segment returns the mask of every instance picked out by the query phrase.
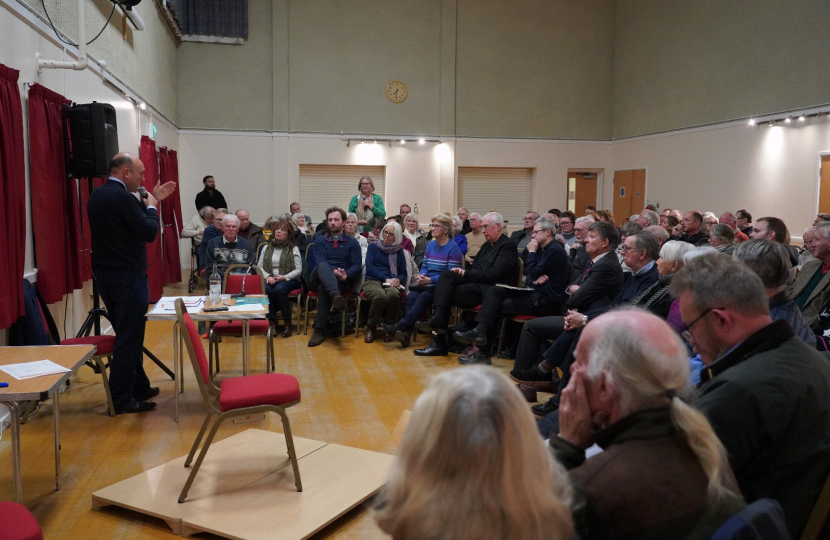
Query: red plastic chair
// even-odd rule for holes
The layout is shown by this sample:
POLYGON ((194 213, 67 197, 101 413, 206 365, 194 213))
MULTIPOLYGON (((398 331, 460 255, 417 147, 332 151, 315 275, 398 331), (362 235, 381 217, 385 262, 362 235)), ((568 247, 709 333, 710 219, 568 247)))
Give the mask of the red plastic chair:
POLYGON ((25 506, 16 502, 0 501, 0 537, 4 540, 43 540, 43 533, 37 521, 25 506))
MULTIPOLYGON (((248 265, 237 264, 227 267, 223 281, 223 293, 228 294, 235 294, 242 291, 243 277, 245 285, 245 294, 260 295, 265 294, 265 284, 264 277, 258 267, 252 266, 248 275, 231 273, 235 270, 248 270, 248 265)), ((213 375, 213 361, 215 356, 216 366, 216 372, 220 372, 219 357, 219 337, 243 337, 243 322, 238 320, 225 320, 214 323, 209 334, 209 364, 211 376, 213 375)), ((270 322, 266 319, 256 319, 248 321, 250 335, 266 335, 266 372, 270 373, 274 364, 273 353, 273 335, 271 331, 270 322)))
POLYGON ((178 500, 179 504, 184 501, 208 450, 220 426, 226 419, 236 416, 275 412, 281 417, 289 456, 294 472, 296 491, 302 491, 301 479, 289 421, 285 409, 301 402, 301 394, 299 384, 296 378, 290 375, 273 373, 227 378, 223 380, 220 387, 216 387, 211 378, 205 352, 196 326, 184 306, 182 299, 177 299, 175 303, 177 316, 184 340, 208 414, 187 457, 184 467, 189 467, 213 416, 217 417, 208 435, 178 500))

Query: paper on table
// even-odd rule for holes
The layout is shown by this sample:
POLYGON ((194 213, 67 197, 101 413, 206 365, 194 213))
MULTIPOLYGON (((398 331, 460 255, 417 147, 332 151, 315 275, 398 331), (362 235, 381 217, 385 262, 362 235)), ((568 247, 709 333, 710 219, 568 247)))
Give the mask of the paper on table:
POLYGON ((261 304, 244 304, 240 305, 228 306, 228 311, 233 312, 264 312, 265 310, 261 304))
POLYGON ((4 371, 16 379, 22 380, 72 371, 49 360, 41 360, 39 361, 5 365, 0 367, 0 370, 4 371))

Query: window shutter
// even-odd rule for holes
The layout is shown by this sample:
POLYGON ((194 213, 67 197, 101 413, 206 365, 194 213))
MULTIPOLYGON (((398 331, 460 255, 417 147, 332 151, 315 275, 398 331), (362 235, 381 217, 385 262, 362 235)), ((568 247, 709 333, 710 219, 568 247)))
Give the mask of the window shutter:
POLYGON ((502 214, 506 222, 506 227, 515 230, 523 227, 523 216, 531 209, 532 189, 532 168, 525 168, 458 167, 458 200, 459 206, 467 208, 470 213, 475 212, 483 215, 490 211, 496 211, 502 214))
POLYGON ((319 165, 305 165, 301 164, 299 176, 300 186, 300 196, 299 201, 304 214, 309 215, 315 225, 325 220, 324 214, 326 209, 333 206, 338 206, 347 211, 352 197, 358 194, 358 184, 361 177, 367 175, 371 177, 375 187, 375 193, 383 197, 385 206, 385 168, 381 166, 319 165))

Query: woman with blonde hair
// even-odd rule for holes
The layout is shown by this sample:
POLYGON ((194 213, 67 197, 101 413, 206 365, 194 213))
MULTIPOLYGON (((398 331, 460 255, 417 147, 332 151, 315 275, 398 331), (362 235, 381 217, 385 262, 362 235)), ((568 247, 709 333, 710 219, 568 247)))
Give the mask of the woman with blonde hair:
POLYGON ((572 521, 567 507, 570 497, 570 487, 561 466, 555 463, 538 434, 521 396, 503 375, 490 367, 470 366, 442 373, 435 377, 418 399, 398 450, 398 458, 378 499, 375 517, 380 528, 397 540, 505 540, 563 540, 573 537, 572 521))
POLYGON ((423 261, 426 248, 428 242, 425 237, 418 228, 419 223, 417 215, 410 213, 404 219, 404 224, 403 235, 411 241, 414 247, 413 258, 416 265, 420 268, 423 261))
POLYGON ((284 324, 281 335, 284 339, 292 335, 291 318, 291 307, 288 293, 301 287, 299 279, 302 273, 302 258, 299 250, 294 243, 294 227, 292 221, 285 219, 280 219, 272 224, 273 232, 271 238, 259 256, 257 265, 262 271, 265 278, 265 291, 269 299, 269 313, 268 318, 276 334, 277 328, 277 311, 282 315, 284 324))

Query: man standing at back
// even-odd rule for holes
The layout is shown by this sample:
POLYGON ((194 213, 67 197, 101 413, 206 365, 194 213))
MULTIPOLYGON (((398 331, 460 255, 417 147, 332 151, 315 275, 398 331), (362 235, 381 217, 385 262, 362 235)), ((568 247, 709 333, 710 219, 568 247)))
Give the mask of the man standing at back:
POLYGON ((204 189, 197 194, 195 201, 197 211, 201 210, 202 207, 207 206, 211 206, 216 209, 221 208, 227 208, 228 206, 222 193, 215 189, 215 181, 213 176, 208 175, 203 178, 204 189))
POLYGON ((696 406, 708 419, 725 448, 742 492, 748 503, 763 497, 777 499, 783 507, 791 536, 798 539, 830 470, 830 367, 826 358, 795 335, 786 320, 772 321, 763 284, 756 274, 742 263, 720 253, 700 256, 686 263, 674 278, 670 287, 671 296, 679 298, 680 313, 687 330, 684 335, 703 362, 696 406))
POLYGON ((93 268, 98 287, 116 337, 113 357, 111 362, 109 383, 116 414, 145 412, 154 408, 156 403, 147 400, 159 394, 158 387, 151 387, 143 366, 144 316, 149 303, 146 244, 155 240, 159 230, 157 203, 167 197, 175 190, 176 184, 172 182, 157 185, 145 199, 138 200, 134 195, 143 181, 144 165, 137 157, 127 153, 118 153, 109 164, 110 179, 90 195, 87 209, 91 231, 93 268))

